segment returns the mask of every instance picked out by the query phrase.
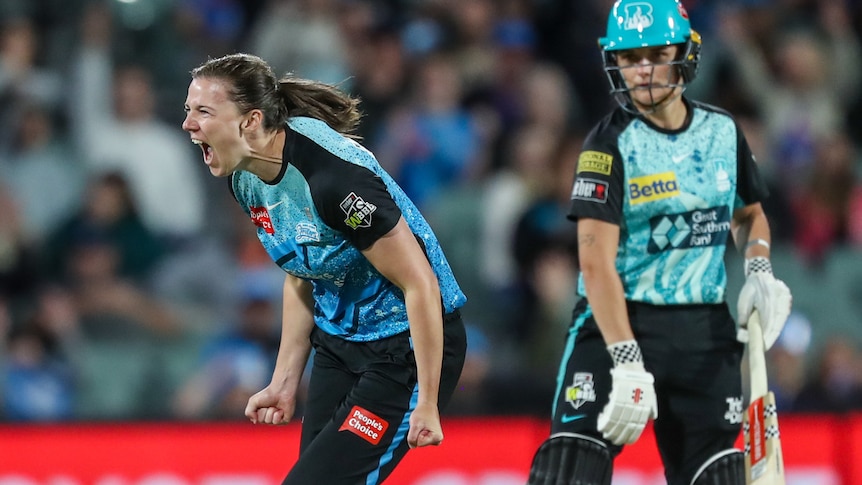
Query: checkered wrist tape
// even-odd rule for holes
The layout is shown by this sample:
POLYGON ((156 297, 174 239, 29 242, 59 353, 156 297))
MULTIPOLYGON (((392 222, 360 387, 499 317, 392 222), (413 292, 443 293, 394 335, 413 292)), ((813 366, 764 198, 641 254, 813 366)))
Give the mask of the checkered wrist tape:
POLYGON ((631 363, 639 363, 643 361, 641 351, 638 344, 635 340, 629 340, 620 342, 607 346, 607 350, 611 355, 615 366, 631 363))
POLYGON ((754 273, 766 273, 771 274, 773 273, 770 260, 761 256, 746 259, 744 265, 745 275, 748 276, 754 273))

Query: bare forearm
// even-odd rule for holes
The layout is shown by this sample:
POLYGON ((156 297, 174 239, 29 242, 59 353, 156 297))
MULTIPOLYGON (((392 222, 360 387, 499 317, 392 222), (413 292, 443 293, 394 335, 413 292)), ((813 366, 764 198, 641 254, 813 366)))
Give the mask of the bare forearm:
POLYGON ((311 297, 309 284, 289 276, 285 279, 284 290, 281 341, 275 367, 272 378, 272 384, 278 386, 287 392, 293 392, 297 389, 311 350, 310 335, 314 325, 312 312, 313 304, 311 297))
POLYGON ((580 264, 588 299, 595 319, 607 345, 634 338, 629 321, 622 282, 616 268, 616 250, 619 240, 619 227, 591 220, 584 220, 579 224, 578 235, 578 243, 580 258, 580 264))
POLYGON ((601 331, 607 345, 634 338, 629 321, 625 299, 621 281, 619 277, 615 272, 604 271, 584 272, 586 291, 594 317, 601 331))
POLYGON ((416 362, 419 391, 419 402, 428 402, 437 406, 443 353, 443 336, 442 313, 439 291, 427 290, 423 291, 418 289, 405 292, 406 303, 411 335, 414 345, 414 353, 416 362))

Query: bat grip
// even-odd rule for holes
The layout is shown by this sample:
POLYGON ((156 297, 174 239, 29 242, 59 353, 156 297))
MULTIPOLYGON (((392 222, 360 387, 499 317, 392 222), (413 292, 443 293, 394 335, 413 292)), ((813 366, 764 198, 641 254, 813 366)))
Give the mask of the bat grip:
POLYGON ((748 350, 749 356, 750 384, 750 403, 768 393, 767 373, 762 330, 758 313, 755 309, 748 320, 747 327, 749 334, 748 350))

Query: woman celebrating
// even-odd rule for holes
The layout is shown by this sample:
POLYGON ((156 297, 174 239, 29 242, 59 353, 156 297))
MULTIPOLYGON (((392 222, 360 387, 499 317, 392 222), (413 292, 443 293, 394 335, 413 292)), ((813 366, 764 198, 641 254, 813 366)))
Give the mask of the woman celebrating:
POLYGON ((256 226, 259 239, 274 262, 284 270, 282 339, 271 383, 250 398, 244 414, 254 423, 281 424, 291 421, 302 374, 311 350, 315 349, 301 436, 300 455, 283 484, 381 484, 410 448, 438 444, 444 439, 438 411, 452 395, 464 362, 466 339, 458 308, 466 301, 429 225, 375 157, 350 136, 360 120, 357 101, 329 85, 288 76, 278 80, 263 59, 245 54, 234 54, 208 61, 193 70, 186 101, 183 128, 202 149, 204 162, 215 177, 229 177, 231 193, 256 226))

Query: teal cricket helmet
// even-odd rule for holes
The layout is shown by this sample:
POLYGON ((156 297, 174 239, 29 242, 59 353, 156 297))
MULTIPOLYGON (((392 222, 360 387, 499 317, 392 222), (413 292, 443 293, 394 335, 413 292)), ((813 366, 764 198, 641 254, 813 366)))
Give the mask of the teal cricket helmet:
POLYGON ((608 18, 606 36, 599 39, 599 45, 606 51, 611 51, 668 45, 685 43, 691 36, 691 27, 687 12, 679 0, 617 0, 613 6, 608 18))
POLYGON ((599 39, 598 43, 602 52, 604 67, 611 86, 611 92, 624 108, 632 109, 629 90, 616 63, 616 54, 623 50, 672 45, 681 45, 676 58, 671 64, 677 67, 680 77, 679 87, 694 80, 698 72, 701 49, 701 37, 691 26, 687 12, 680 0, 616 0, 608 17, 606 36, 599 39))

